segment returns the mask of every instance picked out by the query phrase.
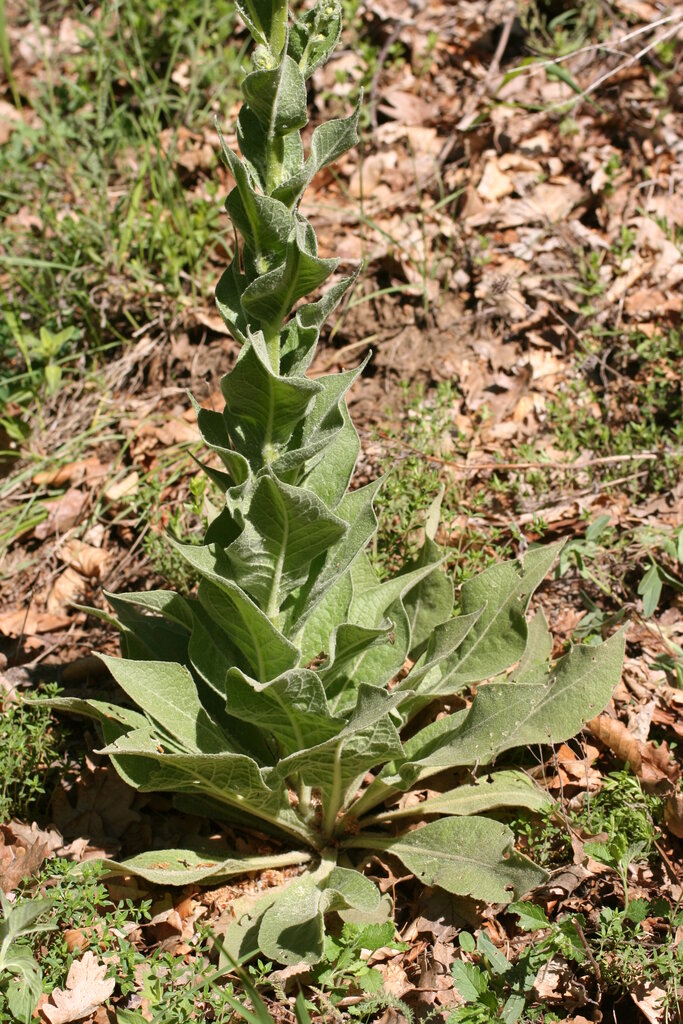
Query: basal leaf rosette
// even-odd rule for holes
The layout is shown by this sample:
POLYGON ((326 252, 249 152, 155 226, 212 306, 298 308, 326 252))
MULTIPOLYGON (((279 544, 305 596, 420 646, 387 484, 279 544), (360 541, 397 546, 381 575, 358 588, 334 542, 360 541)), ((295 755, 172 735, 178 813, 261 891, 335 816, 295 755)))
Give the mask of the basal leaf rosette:
POLYGON ((357 921, 382 921, 392 911, 387 899, 356 867, 369 852, 397 857, 423 883, 500 904, 533 890, 545 873, 514 850, 512 832, 489 813, 512 807, 542 809, 550 800, 520 769, 495 762, 513 747, 566 740, 604 708, 619 677, 624 648, 620 633, 598 646, 577 646, 553 664, 552 641, 542 613, 527 621, 528 602, 557 556, 558 545, 530 549, 523 559, 494 566, 462 586, 457 609, 435 537, 440 503, 434 502, 419 557, 391 579, 379 580, 366 551, 378 525, 373 507, 381 482, 349 489, 360 446, 345 398, 363 368, 312 378, 307 375, 323 324, 357 277, 337 277, 338 260, 320 258, 315 231, 299 210, 300 197, 315 174, 357 142, 358 113, 315 127, 305 148, 301 134, 307 123, 306 78, 328 58, 340 34, 341 10, 337 0, 323 0, 291 24, 286 0, 238 0, 237 6, 256 44, 237 127, 240 155, 222 145, 235 184, 225 203, 235 229, 235 257, 216 287, 217 306, 241 348, 235 366, 223 380, 224 411, 197 409, 198 426, 209 454, 202 465, 222 499, 201 543, 173 543, 201 580, 194 594, 166 591, 108 595, 123 657, 104 659, 125 698, 119 703, 63 698, 53 704, 98 721, 106 752, 123 778, 139 791, 168 791, 177 807, 269 837, 268 853, 255 840, 253 857, 207 843, 192 849, 148 851, 106 867, 169 885, 222 879, 267 867, 300 868, 288 882, 257 899, 240 900, 224 940, 228 954, 238 960, 259 952, 281 963, 314 962, 322 956, 326 915, 357 921), (401 798, 440 773, 477 765, 477 778, 418 803, 401 798), (427 709, 437 700, 451 712, 431 721, 427 709), (305 300, 327 282, 321 297, 305 300))

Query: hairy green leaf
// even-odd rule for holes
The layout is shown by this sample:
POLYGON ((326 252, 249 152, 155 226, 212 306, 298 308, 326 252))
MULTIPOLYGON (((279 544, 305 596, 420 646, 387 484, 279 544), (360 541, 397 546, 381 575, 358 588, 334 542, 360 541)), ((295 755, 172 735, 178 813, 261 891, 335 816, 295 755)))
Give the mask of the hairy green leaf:
MULTIPOLYGON (((426 885, 436 885, 457 895, 464 895, 494 903, 507 903, 541 884, 547 877, 547 873, 514 851, 513 834, 507 826, 483 816, 447 817, 397 837, 365 833, 362 840, 363 847, 394 854, 426 885)), ((346 848, 359 846, 355 837, 342 843, 346 848)))

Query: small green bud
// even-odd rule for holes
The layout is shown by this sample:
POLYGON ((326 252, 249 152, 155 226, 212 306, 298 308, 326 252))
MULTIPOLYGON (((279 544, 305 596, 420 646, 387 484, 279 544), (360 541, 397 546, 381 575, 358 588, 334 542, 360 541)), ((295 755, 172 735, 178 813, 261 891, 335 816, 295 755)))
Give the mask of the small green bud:
POLYGON ((252 63, 255 70, 272 70, 275 66, 275 62, 269 49, 262 45, 258 45, 255 49, 252 56, 252 63))

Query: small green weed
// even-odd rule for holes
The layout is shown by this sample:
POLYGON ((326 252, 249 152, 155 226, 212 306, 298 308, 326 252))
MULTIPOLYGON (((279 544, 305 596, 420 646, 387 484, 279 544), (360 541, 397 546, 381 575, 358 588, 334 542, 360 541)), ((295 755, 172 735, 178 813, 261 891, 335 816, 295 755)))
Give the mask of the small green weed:
POLYGON ((368 966, 365 958, 360 954, 362 950, 374 951, 385 946, 390 946, 398 951, 408 949, 408 944, 396 941, 393 921, 382 924, 374 924, 361 927, 350 923, 345 923, 339 936, 326 936, 324 957, 312 972, 312 981, 324 992, 326 1001, 335 1006, 350 991, 356 991, 375 996, 383 990, 383 975, 376 969, 368 966))
POLYGON ((527 46, 537 54, 546 57, 561 57, 572 53, 584 45, 588 40, 599 39, 606 22, 603 6, 598 0, 591 0, 557 11, 564 6, 544 0, 528 0, 520 6, 520 21, 527 34, 527 46))
MULTIPOLYGON (((581 967, 590 974, 601 993, 613 995, 627 994, 635 985, 644 982, 655 983, 665 991, 665 1020, 673 1023, 680 1011, 678 993, 683 973, 683 957, 671 938, 683 919, 683 915, 664 900, 633 900, 622 908, 603 907, 590 922, 581 914, 563 915, 552 922, 541 907, 523 902, 510 904, 509 911, 517 917, 518 929, 531 934, 531 941, 512 963, 493 943, 482 930, 475 941, 468 931, 460 934, 460 946, 474 961, 456 960, 452 966, 455 987, 466 1003, 448 1017, 448 1024, 484 1024, 499 1019, 509 1024, 522 1020, 548 1023, 562 1018, 534 999, 533 987, 540 970, 557 956, 581 967), (645 930, 642 923, 648 919, 651 927, 645 930)), ((631 856, 639 853, 633 848, 607 855, 606 862, 625 875, 631 856)))
MULTIPOLYGON (((457 959, 452 966, 452 973, 456 989, 465 1001, 465 1005, 449 1016, 447 1024, 485 1024, 499 1018, 507 1024, 516 1024, 532 1001, 531 990, 540 969, 557 954, 581 961, 584 955, 576 946, 578 939, 565 924, 560 923, 541 943, 528 945, 513 964, 492 942, 482 929, 476 939, 468 932, 461 932, 459 939, 461 949, 475 958, 476 964, 457 959)), ((531 904, 515 903, 508 909, 519 918, 520 927, 536 930, 549 924, 542 909, 531 904)), ((542 1016, 534 1018, 547 1024, 560 1018, 541 1007, 542 1016)))
POLYGON ((607 833, 611 841, 615 841, 622 846, 634 843, 641 844, 641 852, 648 857, 653 853, 658 832, 657 825, 663 815, 663 802, 660 796, 644 792, 638 778, 625 769, 604 775, 600 791, 587 802, 578 820, 593 834, 607 833))
POLYGON ((549 404, 549 414, 559 447, 577 455, 586 451, 599 452, 601 456, 634 456, 633 463, 626 459, 611 464, 586 468, 591 479, 620 480, 621 485, 636 496, 672 487, 677 480, 683 463, 683 397, 678 379, 681 335, 674 330, 649 337, 638 334, 610 336, 600 332, 583 339, 583 368, 549 404), (640 462, 637 457, 643 452, 658 454, 640 462), (606 343, 609 347, 607 359, 603 358, 606 343))
POLYGON ((36 900, 18 905, 11 904, 0 889, 0 901, 3 916, 0 922, 0 1019, 12 1020, 17 1024, 28 1024, 42 991, 42 971, 34 959, 32 949, 25 939, 36 934, 43 934, 56 926, 45 923, 38 923, 49 911, 51 904, 49 900, 36 900), (9 1018, 2 1017, 2 1001, 13 1016, 9 1018))
POLYGON ((553 807, 532 815, 522 813, 511 821, 511 825, 521 846, 536 861, 551 870, 569 862, 571 858, 571 844, 566 826, 553 807))
MULTIPOLYGON (((6 822, 13 817, 24 820, 34 818, 45 805, 45 799, 63 764, 60 737, 65 725, 60 724, 58 734, 52 713, 45 704, 27 704, 20 699, 16 702, 5 701, 0 718, 0 821, 6 822)), ((42 684, 34 695, 56 697, 60 691, 56 684, 42 684)))
MULTIPOLYGON (((40 915, 44 922, 38 944, 22 946, 27 975, 36 979, 32 990, 36 999, 41 992, 64 987, 70 967, 86 946, 102 961, 109 964, 108 975, 116 978, 116 994, 125 997, 134 993, 144 998, 156 1024, 189 1024, 196 1021, 199 1012, 210 1010, 214 1021, 225 1024, 233 1018, 233 985, 211 966, 210 957, 213 939, 208 930, 201 930, 194 942, 191 969, 186 956, 176 956, 157 948, 150 953, 135 946, 128 938, 133 926, 142 926, 151 918, 151 901, 112 900, 102 879, 102 868, 97 862, 86 862, 80 867, 61 859, 47 861, 36 880, 19 893, 12 911, 22 920, 33 921, 40 915), (34 891, 47 892, 49 899, 35 899, 34 891), (74 944, 75 933, 80 933, 83 941, 74 944)), ((9 990, 0 991, 0 1022, 17 1021, 9 990)), ((123 1011, 118 1013, 121 1024, 140 1019, 134 1014, 123 1011)))

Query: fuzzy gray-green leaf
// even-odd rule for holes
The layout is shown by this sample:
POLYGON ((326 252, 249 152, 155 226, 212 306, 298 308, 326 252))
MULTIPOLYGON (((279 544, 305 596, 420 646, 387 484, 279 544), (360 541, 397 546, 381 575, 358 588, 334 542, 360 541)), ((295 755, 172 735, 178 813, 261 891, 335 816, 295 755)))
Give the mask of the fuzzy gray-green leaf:
POLYGON ((463 584, 461 598, 461 609, 464 614, 482 611, 475 625, 452 660, 448 670, 460 685, 487 679, 506 669, 523 655, 527 640, 527 627, 525 612, 532 594, 547 574, 561 546, 561 543, 531 550, 524 556, 523 563, 508 562, 495 565, 463 584))
POLYGON ((243 347, 234 369, 223 379, 222 388, 226 402, 225 417, 234 447, 250 460, 251 466, 258 467, 267 459, 271 460, 280 448, 288 442, 293 431, 303 418, 321 389, 316 382, 303 378, 289 379, 277 375, 268 364, 266 355, 259 348, 255 338, 243 347))
POLYGON ((321 285, 338 265, 338 259, 321 259, 305 250, 302 230, 298 228, 291 233, 287 245, 285 262, 251 282, 241 296, 241 303, 246 313, 261 324, 265 333, 269 334, 280 329, 284 319, 298 300, 321 285))
MULTIPOLYGON (((547 873, 514 851, 513 832, 506 826, 483 816, 447 817, 397 837, 368 834, 363 835, 363 845, 370 849, 388 852, 396 856, 425 884, 438 886, 454 894, 473 897, 491 903, 507 903, 541 884, 547 877, 547 873)), ((358 846, 358 840, 344 841, 345 846, 358 846)))
POLYGON ((262 727, 277 738, 285 756, 326 740, 339 733, 344 726, 344 720, 332 717, 320 679, 316 673, 305 669, 294 669, 267 683, 260 683, 247 677, 237 669, 233 669, 226 678, 227 710, 230 715, 262 727))
POLYGON ((257 70, 245 77, 242 87, 245 98, 250 107, 271 139, 304 127, 307 123, 306 90, 304 79, 298 66, 292 58, 285 55, 277 67, 271 70, 257 70))
POLYGON ((228 744, 227 738, 220 728, 214 724, 199 700, 196 685, 189 671, 183 666, 174 663, 149 661, 144 662, 113 658, 102 655, 102 659, 115 679, 132 700, 171 737, 189 750, 208 753, 224 750, 228 744))
POLYGON ((431 815, 463 815, 476 814, 504 807, 522 807, 536 812, 553 806, 553 802, 540 787, 521 771, 501 771, 431 797, 417 804, 413 803, 403 807, 373 815, 367 822, 384 822, 416 817, 420 818, 431 815))
POLYGON ((313 560, 342 539, 349 528, 344 521, 328 511, 325 505, 311 492, 281 483, 276 477, 268 475, 261 478, 252 497, 244 530, 237 540, 225 551, 233 570, 233 578, 272 617, 277 614, 284 598, 306 580, 313 560))
POLYGON ((190 884, 213 882, 259 870, 271 870, 298 863, 305 863, 311 855, 304 851, 282 855, 247 856, 222 850, 215 845, 197 846, 143 852, 124 861, 116 861, 105 859, 98 862, 106 874, 121 875, 134 875, 154 884, 164 886, 184 886, 190 884))
POLYGON ((235 0, 235 5, 240 15, 247 26, 256 42, 269 48, 274 56, 279 56, 285 44, 288 12, 287 0, 235 0))

